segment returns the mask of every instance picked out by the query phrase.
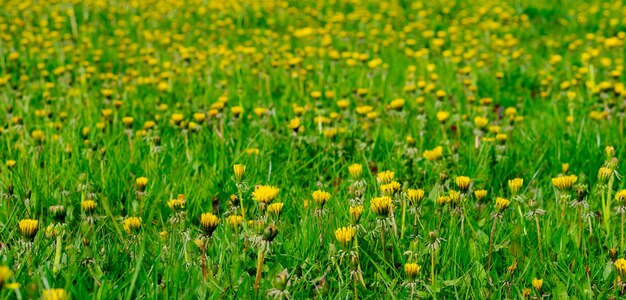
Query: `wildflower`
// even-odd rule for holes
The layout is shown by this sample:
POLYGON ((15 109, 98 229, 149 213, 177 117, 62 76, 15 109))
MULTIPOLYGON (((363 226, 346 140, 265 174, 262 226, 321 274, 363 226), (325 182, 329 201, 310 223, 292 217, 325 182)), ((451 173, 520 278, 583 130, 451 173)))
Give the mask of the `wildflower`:
POLYGON ((532 285, 539 294, 541 294, 541 292, 543 284, 543 279, 541 279, 533 278, 532 283, 532 285))
POLYGON ((387 184, 391 182, 394 178, 395 173, 392 171, 386 170, 388 171, 383 171, 378 173, 377 176, 377 181, 381 184, 387 184))
POLYGON ((404 266, 404 270, 406 274, 409 279, 414 279, 417 275, 421 269, 421 268, 422 267, 415 263, 406 263, 404 266))
POLYGON ((144 177, 140 177, 136 179, 136 184, 139 191, 144 191, 148 183, 148 178, 144 177))
POLYGON ((558 189, 562 191, 566 191, 572 188, 573 184, 577 181, 577 176, 573 175, 567 175, 565 176, 561 176, 554 178, 552 178, 552 184, 558 189))
POLYGON ((246 168, 246 166, 242 164, 235 164, 233 167, 236 181, 238 182, 236 183, 241 183, 243 180, 246 168))
POLYGON ((626 259, 622 258, 618 258, 614 263, 614 265, 618 275, 621 277, 625 277, 626 275, 626 259))
POLYGON ((611 158, 615 156, 615 150, 613 146, 607 146, 606 148, 605 146, 605 151, 604 151, 607 158, 611 158))
POLYGON ((510 202, 509 200, 501 197, 497 197, 496 200, 496 208, 499 213, 503 212, 509 206, 510 202))
POLYGON ((457 176, 455 180, 457 186, 461 191, 465 193, 469 188, 471 181, 469 177, 465 176, 457 176))
POLYGON ((383 197, 376 197, 371 200, 370 207, 373 212, 382 217, 386 216, 389 212, 391 205, 392 200, 390 197, 386 196, 381 196, 383 197))
POLYGON ((201 215, 200 222, 201 228, 203 232, 204 232, 206 236, 211 236, 214 231, 218 225, 219 221, 218 217, 214 215, 211 213, 204 213, 201 215))
POLYGON ((482 201, 486 196, 487 194, 487 190, 482 189, 480 190, 475 190, 474 193, 475 196, 478 201, 482 201))
POLYGON ((515 179, 508 180, 508 186, 511 191, 513 194, 517 194, 519 190, 523 184, 523 179, 521 178, 513 178, 515 179))
POLYGON ((606 182, 611 176, 613 172, 611 169, 605 167, 601 167, 598 171, 597 177, 600 182, 606 182))
POLYGON ((361 177, 362 173, 362 165, 360 164, 353 164, 348 167, 348 169, 350 174, 354 179, 358 179, 361 177))
POLYGON ((344 227, 338 228, 335 232, 335 236, 339 243, 340 243, 345 246, 352 240, 355 235, 356 231, 354 227, 348 226, 350 227, 344 227))
POLYGON ((301 124, 300 119, 296 117, 296 118, 290 120, 288 124, 288 128, 289 128, 295 132, 298 132, 299 128, 300 130, 301 124))
POLYGON ((229 225, 234 228, 240 226, 243 221, 243 216, 239 215, 231 215, 227 217, 226 220, 229 225))
POLYGON ((452 199, 447 195, 441 195, 443 196, 438 196, 436 200, 437 204, 442 205, 444 205, 450 202, 451 202, 452 199))
POLYGON ((16 161, 14 160, 7 160, 5 163, 6 167, 9 169, 11 169, 15 167, 16 163, 16 161))
POLYGON ((168 207, 174 211, 180 211, 184 209, 186 204, 186 199, 184 195, 180 193, 176 199, 172 199, 167 202, 168 207))
POLYGON ((34 130, 31 134, 33 139, 37 142, 40 143, 41 143, 44 141, 45 137, 45 135, 43 131, 41 130, 34 130))
POLYGON ((257 201, 261 203, 268 204, 272 202, 276 197, 278 195, 279 189, 273 186, 267 185, 259 185, 261 186, 256 186, 254 191, 252 193, 252 197, 257 201))
POLYGON ((489 121, 488 120, 487 118, 483 117, 475 117, 474 119, 474 123, 476 127, 481 128, 483 128, 487 126, 489 121))
POLYGON ((359 223, 363 210, 363 206, 361 205, 357 205, 355 206, 351 206, 349 209, 350 218, 352 223, 355 224, 359 223))
POLYGON ((130 117, 126 117, 122 118, 122 123, 123 123, 125 127, 130 128, 132 127, 134 120, 134 118, 130 117))
POLYGON ((312 192, 312 196, 314 201, 318 206, 318 207, 322 208, 329 199, 330 199, 331 195, 330 193, 323 191, 319 190, 312 192))
POLYGON ((138 232, 141 227, 141 218, 135 217, 127 217, 123 222, 123 227, 128 234, 133 234, 138 232))
POLYGON ((284 203, 280 202, 276 202, 278 203, 273 203, 268 206, 267 208, 267 212, 276 215, 277 217, 281 214, 284 203))
POLYGON ((404 106, 405 100, 403 99, 393 99, 389 104, 389 108, 395 110, 402 110, 403 106, 404 106))
POLYGON ((24 220, 20 220, 18 224, 19 230, 21 234, 25 239, 30 240, 34 239, 37 233, 38 229, 38 220, 30 219, 22 219, 24 220))
POLYGON ((231 108, 231 112, 232 114, 235 118, 239 118, 240 115, 243 114, 244 110, 242 106, 235 106, 231 108))
POLYGON ((431 161, 435 161, 441 158, 443 154, 443 148, 440 146, 438 146, 431 150, 427 150, 423 152, 423 156, 426 160, 431 161))
POLYGON ((419 204, 422 200, 424 197, 425 193, 423 189, 409 189, 407 192, 407 196, 408 200, 413 204, 411 205, 419 205, 419 204))
POLYGON ((1 292, 2 288, 7 287, 8 283, 7 283, 10 278, 12 275, 12 273, 10 269, 6 266, 4 266, 0 265, 0 290, 1 292))
POLYGON ((565 174, 569 171, 569 164, 567 163, 562 163, 562 173, 565 174))
POLYGON ((41 297, 42 300, 65 300, 69 299, 67 292, 64 289, 58 288, 54 289, 52 289, 44 290, 41 297))
POLYGON ((449 112, 445 111, 439 111, 438 113, 437 111, 436 118, 440 121, 438 122, 444 123, 448 118, 450 114, 449 112))
POLYGON ((92 213, 95 209, 97 207, 97 203, 93 200, 88 199, 88 200, 81 201, 81 209, 86 213, 92 213))
POLYGON ((401 187, 400 183, 397 182, 397 181, 393 181, 387 184, 384 184, 380 186, 382 193, 386 195, 391 195, 397 192, 401 187))
POLYGON ((258 148, 249 148, 245 150, 246 154, 250 156, 253 155, 258 155, 260 151, 259 150, 258 148))
POLYGON ((618 191, 615 196, 616 201, 617 201, 622 204, 626 204, 626 189, 621 189, 623 190, 618 191))

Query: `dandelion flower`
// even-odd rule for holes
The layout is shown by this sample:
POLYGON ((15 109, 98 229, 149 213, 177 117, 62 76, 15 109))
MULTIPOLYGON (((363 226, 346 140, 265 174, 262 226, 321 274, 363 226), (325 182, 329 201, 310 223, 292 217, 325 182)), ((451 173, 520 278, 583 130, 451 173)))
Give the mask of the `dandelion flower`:
POLYGON ((542 288, 543 284, 543 279, 533 278, 532 282, 532 286, 536 289, 538 293, 541 293, 542 288))
POLYGON ((201 215, 200 222, 201 228, 205 235, 210 236, 211 236, 214 231, 218 225, 219 221, 219 218, 211 213, 204 213, 201 215))
POLYGON ((246 166, 242 164, 235 164, 233 167, 236 181, 238 182, 236 183, 241 183, 243 180, 246 169, 246 166))
POLYGON ((360 164, 353 164, 348 167, 348 169, 350 174, 354 179, 358 179, 361 177, 362 173, 362 165, 360 164))
POLYGON ((141 227, 141 218, 135 217, 127 217, 123 222, 123 227, 128 234, 133 234, 138 232, 141 227))
POLYGON ((497 197, 496 200, 496 208, 498 211, 499 212, 503 212, 509 206, 510 202, 508 199, 500 197, 497 197))
POLYGON ((38 230, 38 220, 30 219, 22 219, 24 220, 20 220, 18 224, 19 230, 22 236, 26 239, 32 240, 36 235, 38 230))
POLYGON ((261 186, 256 186, 254 191, 252 193, 252 197, 257 201, 261 203, 268 204, 272 202, 276 197, 278 195, 279 189, 273 186, 269 185, 259 185, 261 186))
POLYGON ((415 263, 406 263, 404 266, 404 270, 408 278, 413 279, 416 277, 421 269, 421 268, 422 267, 415 263))
POLYGON ((407 197, 410 202, 414 205, 419 205, 419 204, 422 200, 424 197, 425 193, 423 189, 409 189, 407 192, 407 197))
POLYGON ((353 224, 357 224, 360 220, 363 210, 363 206, 361 205, 355 205, 357 206, 352 206, 349 208, 349 212, 351 221, 353 224))
POLYGON ((478 201, 482 201, 486 196, 487 194, 487 190, 481 189, 479 190, 475 190, 474 193, 475 196, 478 201))
POLYGON ((43 291, 41 298, 43 300, 65 300, 69 299, 67 292, 63 289, 59 288, 55 289, 50 289, 43 291))
POLYGON ((455 180, 457 187, 463 192, 467 192, 467 191, 469 188, 471 181, 471 179, 467 176, 457 176, 455 180))
POLYGON ((330 199, 331 195, 330 193, 323 191, 319 190, 312 192, 312 196, 315 203, 321 208, 325 205, 326 202, 330 199))
POLYGON ((394 178, 395 174, 393 171, 386 170, 388 171, 383 171, 378 173, 377 176, 377 181, 381 184, 387 184, 391 182, 394 178))
POLYGON ((373 212, 380 216, 386 216, 389 212, 391 206, 392 200, 389 196, 383 196, 381 197, 376 197, 371 200, 370 207, 373 212))
POLYGON ((573 175, 568 175, 566 176, 561 176, 554 178, 552 178, 552 184, 558 189, 562 191, 565 191, 571 189, 573 185, 577 180, 577 176, 573 175))
POLYGON ((335 232, 335 236, 339 243, 340 243, 345 246, 346 245, 352 240, 355 235, 356 231, 354 227, 348 226, 350 227, 344 227, 338 228, 335 232))
POLYGON ((517 194, 517 193, 522 186, 523 184, 523 179, 521 178, 515 178, 508 181, 508 186, 509 188, 513 194, 517 194))

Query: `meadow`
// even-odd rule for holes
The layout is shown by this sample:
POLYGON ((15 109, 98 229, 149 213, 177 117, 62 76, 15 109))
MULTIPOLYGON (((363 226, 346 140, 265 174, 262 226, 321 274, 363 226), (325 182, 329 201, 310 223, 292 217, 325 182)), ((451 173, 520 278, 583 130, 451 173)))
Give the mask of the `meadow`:
POLYGON ((321 0, 317 1, 197 0, 0 0, 0 299, 570 299, 618 299, 626 296, 625 236, 626 188, 622 179, 624 151, 626 6, 620 1, 475 0, 321 0))

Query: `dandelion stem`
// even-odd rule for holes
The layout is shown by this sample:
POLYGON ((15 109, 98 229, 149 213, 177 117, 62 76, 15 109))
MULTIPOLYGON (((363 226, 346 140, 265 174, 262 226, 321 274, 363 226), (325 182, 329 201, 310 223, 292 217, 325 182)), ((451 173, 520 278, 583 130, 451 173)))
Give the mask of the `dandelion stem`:
POLYGON ((430 252, 431 258, 431 286, 435 284, 435 262, 436 260, 435 255, 435 251, 434 247, 431 247, 431 254, 430 252))
POLYGON ((357 300, 358 300, 358 296, 357 281, 357 276, 355 272, 355 275, 353 277, 353 281, 354 295, 354 299, 357 300))
POLYGON ((386 261, 386 250, 385 237, 385 233, 384 224, 381 224, 381 238, 383 254, 383 257, 386 261))
POLYGON ((625 217, 623 212, 621 215, 621 231, 620 246, 620 250, 623 251, 624 249, 624 229, 625 217))
POLYGON ((494 217, 494 219, 490 235, 489 243, 488 258, 487 271, 491 270, 490 269, 492 256, 493 243, 493 239, 495 232, 498 218, 496 217, 494 217))
POLYGON ((257 264, 257 269, 255 282, 254 286, 255 292, 258 292, 259 283, 262 275, 262 271, 265 255, 265 251, 261 248, 260 247, 259 252, 257 264))
POLYGON ((202 268, 202 272, 203 280, 206 281, 207 277, 207 273, 208 273, 207 269, 206 254, 206 244, 202 250, 201 257, 202 268))
POLYGON ((541 261, 543 260, 542 246, 541 239, 541 233, 539 220, 538 215, 535 215, 535 220, 537 232, 538 246, 540 262, 541 261))
POLYGON ((53 268, 53 273, 55 273, 55 274, 59 271, 60 267, 60 263, 62 251, 62 237, 60 233, 56 235, 56 245, 55 258, 53 268))
POLYGON ((606 200, 607 204, 605 210, 605 214, 603 217, 605 221, 605 226, 607 230, 607 232, 611 232, 610 215, 611 206, 612 194, 613 184, 614 180, 614 176, 610 176, 608 183, 607 193, 606 200))
POLYGON ((402 239, 404 236, 405 229, 406 213, 406 200, 403 199, 402 204, 402 218, 401 231, 400 238, 402 239))

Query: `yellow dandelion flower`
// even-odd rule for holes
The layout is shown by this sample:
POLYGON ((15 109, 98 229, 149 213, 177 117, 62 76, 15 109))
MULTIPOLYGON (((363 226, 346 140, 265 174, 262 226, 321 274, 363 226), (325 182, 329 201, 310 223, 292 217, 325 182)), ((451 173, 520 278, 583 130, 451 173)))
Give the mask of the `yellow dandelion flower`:
POLYGON ((135 217, 127 217, 123 222, 123 227, 125 231, 129 234, 134 234, 138 233, 138 232, 141 227, 141 218, 135 217))
POLYGON ((471 183, 471 179, 467 176, 457 176, 455 180, 457 187, 463 192, 467 192, 467 191, 469 188, 471 183))
POLYGON ((340 243, 345 246, 346 245, 353 239, 356 233, 356 231, 354 227, 348 226, 350 227, 344 227, 338 228, 335 232, 335 236, 339 243, 340 243))
POLYGON ((487 194, 487 190, 481 189, 479 190, 475 190, 474 193, 475 196, 478 201, 482 201, 486 196, 487 194))
POLYGON ((201 215, 200 222, 201 228, 205 235, 210 236, 211 236, 214 231, 218 225, 219 221, 219 218, 211 213, 204 213, 201 215))
POLYGON ((41 296, 41 300, 65 300, 69 299, 69 297, 67 293, 64 289, 58 288, 54 289, 52 289, 44 290, 41 296))
POLYGON ((500 197, 497 197, 496 199, 496 203, 495 205, 498 212, 502 212, 510 205, 510 201, 508 199, 500 197))
POLYGON ((242 164, 235 164, 233 167, 236 181, 238 182, 236 183, 241 183, 243 180, 246 169, 246 166, 242 164))
POLYGON ((532 286, 540 293, 542 289, 543 283, 543 279, 533 278, 532 282, 532 286))
POLYGON ((330 198, 331 196, 331 194, 327 192, 319 190, 317 190, 313 192, 312 195, 314 201, 320 208, 323 207, 330 198))
POLYGON ((425 195, 425 191, 422 189, 408 189, 407 193, 407 197, 409 201, 410 201, 412 205, 419 205, 420 203, 423 199, 425 195))
POLYGON ((552 178, 552 184, 558 189, 562 191, 566 191, 572 188, 573 184, 577 181, 577 176, 573 175, 567 175, 565 176, 561 176, 554 178, 552 178))
POLYGON ((508 186, 510 190, 513 194, 517 194, 518 190, 519 191, 523 184, 523 179, 521 178, 513 178, 515 179, 508 180, 508 186))
POLYGON ((388 171, 383 171, 378 173, 377 176, 377 181, 382 184, 387 184, 391 182, 394 178, 395 174, 393 171, 386 170, 388 171))
POLYGON ((389 213, 391 206, 392 201, 391 197, 387 196, 383 196, 381 197, 376 197, 371 200, 370 205, 371 210, 375 213, 380 216, 385 216, 389 213))
POLYGON ((408 278, 413 279, 416 277, 421 269, 421 268, 422 267, 415 263, 406 263, 404 266, 404 270, 408 278))
POLYGON ((284 203, 280 202, 276 202, 278 203, 273 203, 267 206, 267 212, 273 214, 277 216, 280 216, 281 213, 284 205, 284 203))
POLYGON ((252 196, 256 201, 267 204, 271 203, 276 197, 279 193, 279 189, 273 186, 269 185, 258 185, 260 186, 256 186, 254 191, 252 192, 252 196))
POLYGON ((431 150, 427 150, 423 152, 423 156, 426 160, 431 161, 435 161, 439 159, 443 156, 443 147, 439 146, 431 150))
POLYGON ((27 239, 32 239, 36 236, 38 229, 38 220, 30 219, 24 219, 19 221, 18 226, 20 232, 23 237, 27 239))
POLYGON ((362 165, 360 164, 353 164, 348 167, 348 168, 350 175, 355 179, 357 179, 361 177, 362 173, 362 165))

